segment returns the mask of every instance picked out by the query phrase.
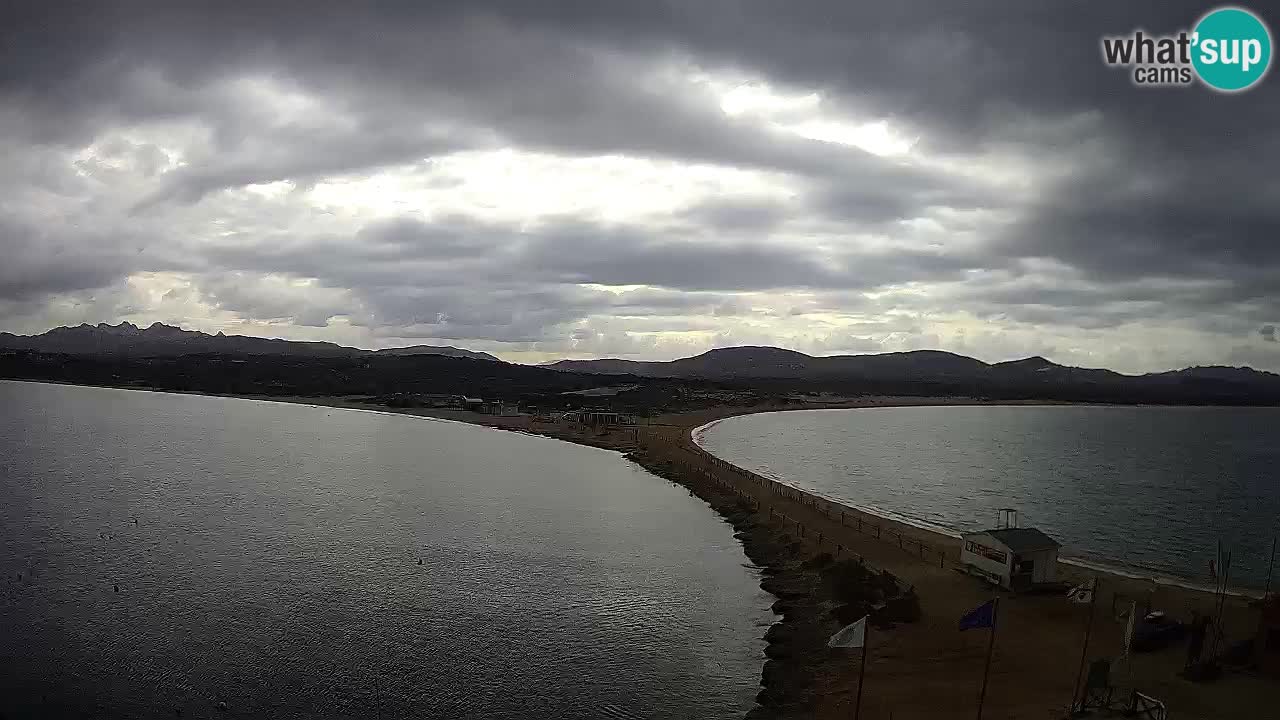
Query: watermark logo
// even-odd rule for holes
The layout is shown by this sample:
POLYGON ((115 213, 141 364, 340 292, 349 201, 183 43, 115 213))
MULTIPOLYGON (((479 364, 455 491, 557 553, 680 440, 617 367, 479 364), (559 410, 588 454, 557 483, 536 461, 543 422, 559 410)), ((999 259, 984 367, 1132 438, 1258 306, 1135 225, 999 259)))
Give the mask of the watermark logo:
POLYGON ((1140 86, 1189 86, 1197 79, 1209 88, 1222 92, 1243 91, 1255 86, 1266 74, 1271 62, 1272 42, 1268 27, 1256 14, 1238 7, 1219 7, 1204 15, 1191 30, 1163 36, 1152 36, 1139 29, 1130 35, 1104 37, 1101 42, 1103 59, 1106 65, 1132 68, 1132 82, 1140 86))
POLYGON ((1272 50, 1271 36, 1265 23, 1255 14, 1241 8, 1227 7, 1214 10, 1200 20, 1193 33, 1193 43, 1199 51, 1192 53, 1192 62, 1201 80, 1216 90, 1234 92, 1250 88, 1262 79, 1270 65, 1272 50))

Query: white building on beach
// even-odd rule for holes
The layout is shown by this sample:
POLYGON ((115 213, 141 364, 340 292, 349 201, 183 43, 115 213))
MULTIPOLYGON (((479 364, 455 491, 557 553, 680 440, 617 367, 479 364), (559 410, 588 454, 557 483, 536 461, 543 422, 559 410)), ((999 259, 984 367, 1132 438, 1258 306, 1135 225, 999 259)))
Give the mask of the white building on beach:
POLYGON ((1006 589, 1016 591, 1030 590, 1035 586, 1056 582, 1056 568, 1060 544, 1052 538, 1035 528, 1005 527, 962 534, 961 562, 970 572, 1006 589))

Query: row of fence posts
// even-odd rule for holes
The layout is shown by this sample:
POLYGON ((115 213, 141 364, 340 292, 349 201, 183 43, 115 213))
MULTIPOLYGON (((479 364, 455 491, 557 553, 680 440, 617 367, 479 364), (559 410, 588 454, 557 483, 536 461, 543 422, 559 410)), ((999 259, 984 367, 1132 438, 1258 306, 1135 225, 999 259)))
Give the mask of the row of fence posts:
MULTIPOLYGON (((812 495, 734 465, 709 453, 699 446, 691 443, 681 443, 678 447, 688 452, 691 446, 693 454, 715 467, 734 472, 755 483, 768 492, 809 506, 821 512, 829 519, 834 520, 833 510, 834 504, 829 501, 821 501, 812 495)), ((874 534, 879 541, 886 530, 880 523, 865 521, 860 513, 848 513, 842 508, 839 512, 839 520, 842 527, 851 528, 861 533, 874 534), (852 520, 854 524, 850 526, 848 519, 852 520)), ((939 567, 946 568, 946 554, 944 550, 934 548, 919 540, 905 535, 889 527, 888 534, 897 537, 899 548, 908 551, 910 545, 915 544, 920 560, 926 560, 929 553, 937 553, 939 567)), ((680 462, 687 471, 701 471, 705 478, 711 479, 724 488, 754 503, 756 511, 760 510, 760 501, 753 496, 740 490, 733 483, 725 482, 713 472, 704 468, 694 468, 691 464, 680 462)), ((807 537, 805 525, 770 506, 770 517, 780 517, 786 522, 795 523, 801 538, 807 537)), ((845 552, 841 544, 835 543, 838 557, 845 552)), ((819 547, 823 545, 824 535, 819 531, 817 539, 819 547)))

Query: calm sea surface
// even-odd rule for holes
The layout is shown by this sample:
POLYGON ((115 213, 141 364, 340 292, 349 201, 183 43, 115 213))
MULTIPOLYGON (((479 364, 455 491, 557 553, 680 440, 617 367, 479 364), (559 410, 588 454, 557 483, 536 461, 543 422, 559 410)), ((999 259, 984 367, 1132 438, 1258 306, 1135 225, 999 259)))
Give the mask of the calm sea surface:
POLYGON ((457 424, 355 411, 229 399, 7 382, 0 382, 0 712, 5 717, 84 717, 425 718, 731 718, 751 708, 758 685, 769 602, 728 526, 687 492, 606 451, 457 424))
POLYGON ((955 531, 994 527, 999 507, 1018 508, 1022 526, 1037 526, 1064 542, 1064 554, 1148 573, 1207 581, 1208 566, 1220 537, 1233 552, 1232 583, 1259 588, 1264 583, 1273 535, 1280 532, 1280 408, 1023 407, 956 407, 952 406, 768 413, 728 419, 701 430, 700 441, 708 451, 749 469, 858 506, 919 523, 955 531))

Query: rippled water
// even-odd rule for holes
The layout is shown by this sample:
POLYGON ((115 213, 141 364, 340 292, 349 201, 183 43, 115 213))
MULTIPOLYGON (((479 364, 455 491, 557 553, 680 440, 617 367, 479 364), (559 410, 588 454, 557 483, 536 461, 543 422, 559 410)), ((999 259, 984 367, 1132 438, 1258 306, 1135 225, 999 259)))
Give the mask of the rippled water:
POLYGON ((728 526, 688 493, 606 451, 457 424, 355 411, 218 398, 0 382, 0 713, 6 716, 181 717, 730 718, 749 710, 758 685, 769 602, 728 526))
POLYGON ((994 526, 999 507, 1019 508, 1022 526, 1038 526, 1065 543, 1064 554, 1152 573, 1205 581, 1219 538, 1233 551, 1232 583, 1262 588, 1273 536, 1280 531, 1280 408, 1181 408, 1070 406, 957 407, 951 406, 769 413, 727 419, 701 431, 700 440, 708 450, 739 465, 862 507, 955 531, 994 526))

